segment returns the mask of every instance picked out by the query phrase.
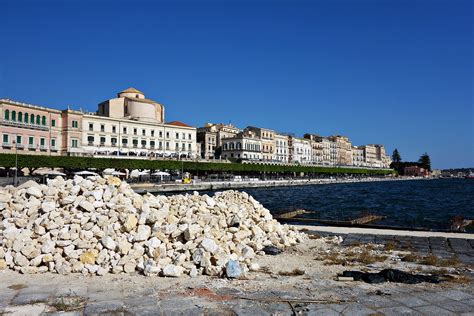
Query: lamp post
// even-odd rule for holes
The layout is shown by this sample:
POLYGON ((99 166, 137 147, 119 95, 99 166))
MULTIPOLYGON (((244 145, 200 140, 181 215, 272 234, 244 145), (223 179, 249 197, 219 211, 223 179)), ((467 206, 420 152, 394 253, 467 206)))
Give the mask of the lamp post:
POLYGON ((18 167, 18 157, 17 150, 18 152, 17 137, 18 137, 16 133, 15 135, 15 139, 13 143, 15 146, 15 170, 14 181, 13 185, 15 186, 17 185, 18 167))

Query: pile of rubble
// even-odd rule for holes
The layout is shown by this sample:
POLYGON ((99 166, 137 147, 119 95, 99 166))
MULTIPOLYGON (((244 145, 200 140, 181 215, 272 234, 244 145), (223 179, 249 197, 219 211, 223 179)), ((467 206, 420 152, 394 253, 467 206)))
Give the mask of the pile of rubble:
POLYGON ((214 197, 199 194, 166 196, 142 195, 136 194, 126 182, 114 177, 103 178, 98 176, 85 178, 77 176, 68 180, 58 177, 43 185, 30 181, 18 187, 8 186, 0 189, 0 269, 7 267, 25 273, 53 272, 62 274, 77 273, 102 275, 108 273, 130 273, 137 270, 147 275, 180 276, 184 274, 195 276, 200 274, 223 275, 228 264, 244 272, 258 269, 258 265, 251 261, 266 246, 272 245, 281 248, 297 244, 305 239, 306 235, 293 230, 285 225, 280 225, 262 205, 244 192, 230 191, 216 193, 214 197))

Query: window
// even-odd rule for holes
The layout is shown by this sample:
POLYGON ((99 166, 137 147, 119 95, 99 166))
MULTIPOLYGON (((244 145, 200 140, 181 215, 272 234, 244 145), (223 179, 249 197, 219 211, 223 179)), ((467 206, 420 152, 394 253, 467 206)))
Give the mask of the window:
POLYGON ((155 147, 155 141, 150 141, 150 147, 153 148, 155 147))
POLYGON ((128 140, 125 138, 123 138, 122 141, 122 145, 126 147, 128 144, 128 140))
POLYGON ((146 136, 146 131, 144 128, 142 131, 142 136, 146 136))
POLYGON ((10 118, 10 114, 9 110, 5 110, 4 114, 4 118, 5 120, 9 120, 10 118))
POLYGON ((74 128, 78 128, 78 122, 75 120, 73 120, 72 123, 72 127, 74 128))
POLYGON ((185 133, 182 133, 182 138, 183 140, 187 138, 186 137, 185 133))
POLYGON ((191 144, 188 144, 188 151, 191 151, 191 144))
POLYGON ((134 135, 137 135, 137 128, 134 128, 133 131, 134 135))
POLYGON ((72 148, 77 148, 78 146, 78 140, 76 139, 72 139, 71 145, 72 143, 72 148))
POLYGON ((147 141, 146 140, 142 140, 141 143, 141 145, 144 149, 146 146, 147 141))
POLYGON ((12 111, 11 116, 12 121, 16 121, 16 111, 12 111))
POLYGON ((3 143, 8 143, 9 141, 9 135, 8 134, 4 134, 3 137, 3 143))
POLYGON ((42 116, 42 119, 41 124, 44 126, 46 126, 46 116, 42 116))
POLYGON ((179 143, 176 143, 175 146, 175 150, 178 151, 179 149, 179 143))
POLYGON ((166 150, 169 150, 170 149, 169 142, 166 142, 166 150))
POLYGON ((133 147, 135 147, 135 149, 138 145, 138 140, 137 139, 133 139, 132 144, 133 142, 133 147))
POLYGON ((24 122, 27 123, 29 122, 29 117, 28 113, 25 113, 24 116, 24 122))
POLYGON ((93 131, 93 123, 89 123, 89 131, 93 131))
POLYGON ((35 123, 35 119, 34 121, 35 117, 33 113, 30 117, 30 123, 33 124, 35 123))
POLYGON ((40 146, 43 147, 45 146, 45 138, 40 138, 40 146))
POLYGON ((163 132, 161 131, 159 131, 159 136, 160 138, 163 137, 163 132))
POLYGON ((191 140, 192 138, 192 136, 190 132, 188 135, 188 139, 191 140))
POLYGON ((23 120, 23 116, 22 112, 18 112, 18 122, 22 122, 23 120))
MULTIPOLYGON (((51 121, 51 126, 54 127, 56 126, 56 121, 57 120, 53 119, 51 121)), ((25 113, 25 119, 26 117, 27 113, 26 115, 25 113)))
POLYGON ((127 127, 123 127, 123 134, 127 134, 127 127))
POLYGON ((36 125, 40 125, 41 121, 41 118, 38 114, 36 117, 36 125))
POLYGON ((116 146, 117 140, 117 138, 113 137, 112 139, 111 137, 111 142, 112 146, 116 146))
POLYGON ((56 140, 55 139, 51 139, 51 147, 55 148, 54 147, 56 146, 56 140))
POLYGON ((169 132, 166 132, 166 138, 170 138, 170 136, 169 132))
POLYGON ((182 151, 185 151, 186 149, 186 144, 184 143, 182 143, 182 151))
POLYGON ((151 137, 154 137, 155 135, 155 131, 153 130, 151 130, 151 137))
POLYGON ((116 127, 114 124, 112 127, 112 133, 116 133, 116 127))
POLYGON ((18 135, 16 137, 16 142, 17 144, 21 144, 22 142, 22 136, 18 135))
POLYGON ((100 144, 103 145, 104 145, 106 141, 106 137, 102 136, 100 138, 100 144))
POLYGON ((33 145, 34 143, 34 137, 29 137, 29 142, 28 143, 29 145, 33 145))
POLYGON ((162 141, 159 141, 159 149, 160 149, 164 148, 162 146, 162 141))
POLYGON ((103 124, 101 124, 100 128, 101 132, 105 132, 105 125, 103 124))
POLYGON ((175 138, 178 139, 179 139, 179 133, 176 132, 175 134, 175 138))
POLYGON ((89 136, 87 137, 88 143, 88 145, 93 145, 94 141, 94 136, 89 136))

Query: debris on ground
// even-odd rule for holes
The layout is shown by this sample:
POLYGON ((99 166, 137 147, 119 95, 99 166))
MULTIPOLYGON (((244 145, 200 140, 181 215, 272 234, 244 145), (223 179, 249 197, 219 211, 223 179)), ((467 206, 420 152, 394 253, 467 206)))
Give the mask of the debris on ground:
POLYGON ((377 273, 373 273, 356 271, 344 271, 342 274, 343 277, 350 277, 354 279, 354 281, 363 281, 372 284, 376 284, 385 282, 389 282, 411 284, 424 283, 422 282, 433 283, 440 283, 439 279, 435 276, 417 274, 413 274, 399 270, 395 269, 385 269, 377 273))

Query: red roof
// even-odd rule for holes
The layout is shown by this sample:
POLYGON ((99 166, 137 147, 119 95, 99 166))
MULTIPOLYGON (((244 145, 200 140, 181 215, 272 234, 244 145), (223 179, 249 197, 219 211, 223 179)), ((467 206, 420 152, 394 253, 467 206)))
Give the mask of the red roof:
POLYGON ((179 121, 170 121, 172 122, 168 122, 164 124, 171 125, 185 127, 193 127, 191 126, 179 121))

